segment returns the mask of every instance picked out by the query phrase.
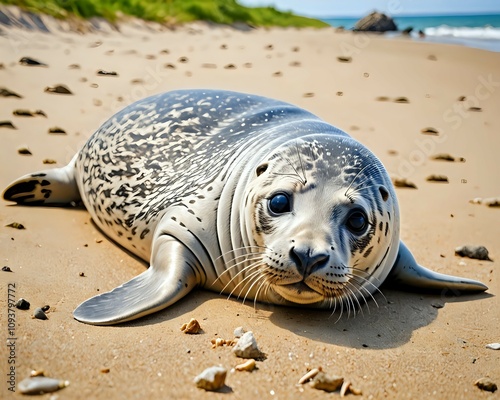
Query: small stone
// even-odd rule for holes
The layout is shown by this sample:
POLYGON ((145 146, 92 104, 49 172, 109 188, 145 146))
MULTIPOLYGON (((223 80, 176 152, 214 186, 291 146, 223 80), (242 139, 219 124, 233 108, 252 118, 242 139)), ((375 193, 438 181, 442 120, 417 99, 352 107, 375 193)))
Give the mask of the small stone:
POLYGON ((480 389, 485 391, 494 392, 497 390, 497 385, 490 379, 485 377, 477 380, 474 384, 476 386, 480 389))
POLYGON ((201 332, 202 331, 201 327, 199 323, 196 319, 192 318, 191 319, 188 323, 184 323, 181 328, 181 332, 182 331, 187 334, 197 334, 201 332))
POLYGON ((105 373, 106 374, 110 372, 110 368, 103 368, 99 371, 102 373, 105 373))
POLYGON ((10 267, 6 266, 4 266, 3 268, 2 266, 2 271, 5 272, 13 272, 10 267))
POLYGON ((170 63, 166 63, 165 65, 164 63, 164 68, 171 69, 176 69, 176 66, 174 64, 170 63))
POLYGON ((345 63, 349 63, 352 62, 352 58, 350 57, 345 57, 341 56, 337 57, 337 59, 339 62, 345 63))
POLYGON ((19 64, 25 66, 35 66, 48 67, 48 65, 42 62, 32 58, 28 57, 23 57, 19 60, 19 64))
POLYGON ((233 64, 228 64, 223 67, 226 69, 232 69, 230 70, 236 69, 236 66, 233 64))
POLYGON ((80 272, 79 275, 81 277, 85 277, 85 273, 84 272, 80 272))
POLYGON ((45 305, 42 307, 40 308, 45 312, 49 310, 50 308, 50 306, 49 305, 45 305))
POLYGON ((0 121, 0 127, 12 129, 17 129, 17 127, 10 121, 0 121))
POLYGON ((65 135, 67 134, 65 130, 61 128, 56 126, 56 127, 49 128, 48 134, 60 134, 65 135))
POLYGON ((65 94, 70 95, 74 94, 64 85, 57 85, 53 87, 46 87, 44 91, 48 93, 65 94))
POLYGON ((487 348, 494 350, 500 350, 500 343, 489 343, 491 344, 487 344, 486 347, 487 348))
POLYGON ((245 332, 244 328, 240 326, 241 327, 237 327, 234 331, 234 337, 236 338, 240 338, 245 332))
POLYGON ((197 387, 209 391, 216 391, 224 386, 227 372, 225 368, 218 366, 214 366, 204 370, 202 373, 195 377, 194 382, 197 387))
POLYGON ((303 96, 303 97, 308 98, 314 97, 316 95, 312 92, 306 92, 308 93, 304 93, 303 96))
POLYGON ((439 133, 440 132, 436 129, 432 127, 426 127, 428 128, 423 128, 421 131, 422 134, 431 135, 437 136, 439 133))
POLYGON ((183 63, 187 63, 189 61, 187 57, 183 56, 184 57, 180 57, 178 60, 178 62, 183 63))
POLYGON ((378 96, 375 100, 377 101, 386 102, 390 100, 389 97, 385 96, 378 96))
POLYGON ((30 306, 30 303, 26 300, 23 298, 21 298, 16 302, 15 307, 21 310, 29 310, 30 306))
POLYGON ((251 358, 258 359, 264 357, 264 355, 258 347, 254 336, 252 331, 247 331, 249 332, 244 333, 242 337, 238 341, 234 347, 233 352, 237 357, 244 358, 251 358))
POLYGON ((475 204, 481 204, 485 205, 489 207, 495 208, 496 207, 500 207, 500 198, 478 198, 480 197, 470 200, 470 203, 475 204))
POLYGON ((394 186, 400 188, 408 188, 417 189, 417 186, 413 183, 409 181, 405 178, 394 178, 393 181, 394 186))
POLYGON ((443 308, 445 306, 442 303, 438 302, 435 302, 431 303, 431 306, 437 309, 443 308))
POLYGON ((53 392, 64 388, 69 385, 69 381, 64 381, 52 378, 41 376, 37 376, 24 379, 18 385, 19 391, 23 394, 35 395, 53 392))
POLYGON ((328 392, 333 392, 341 388, 341 387, 344 382, 344 378, 339 376, 331 376, 331 377, 327 375, 323 372, 319 372, 314 378, 311 382, 311 386, 316 389, 321 390, 328 392))
POLYGON ((425 179, 430 182, 434 182, 449 183, 448 178, 448 177, 444 175, 440 175, 432 174, 425 179))
POLYGON ((22 230, 26 229, 24 225, 20 223, 16 222, 13 222, 13 223, 6 225, 6 227, 10 227, 15 229, 22 230))
POLYGON ((42 308, 36 308, 33 315, 34 317, 34 318, 42 320, 47 320, 48 318, 44 311, 43 312, 42 308))
POLYGON ((394 102, 397 103, 405 104, 410 103, 409 99, 405 97, 398 97, 394 99, 394 102))
POLYGON ((97 71, 97 75, 102 76, 118 76, 118 73, 114 71, 106 71, 101 69, 97 71))
POLYGON ((463 257, 467 257, 473 259, 492 261, 489 257, 489 253, 485 246, 480 246, 470 245, 466 245, 455 248, 455 255, 463 257))
POLYGON ((481 112, 482 110, 482 108, 478 107, 469 107, 468 111, 475 112, 481 112))
POLYGON ((32 155, 32 153, 27 147, 23 147, 18 149, 18 154, 23 155, 32 155))
POLYGON ((57 162, 56 160, 50 159, 44 159, 43 162, 43 164, 56 164, 57 162))
POLYGON ((0 87, 0 97, 10 97, 23 98, 22 96, 6 88, 2 87, 1 89, 0 87))

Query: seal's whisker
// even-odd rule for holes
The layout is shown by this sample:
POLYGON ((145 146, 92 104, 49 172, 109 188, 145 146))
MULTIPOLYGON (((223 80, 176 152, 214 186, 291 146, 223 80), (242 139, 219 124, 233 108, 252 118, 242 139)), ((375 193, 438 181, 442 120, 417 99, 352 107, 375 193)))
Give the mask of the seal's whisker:
MULTIPOLYGON (((254 286, 260 281, 265 281, 265 275, 263 274, 261 274, 258 278, 254 280, 254 281, 248 289, 243 299, 242 305, 243 303, 244 305, 247 298, 248 295, 254 286)), ((257 293, 255 297, 256 299, 257 295, 257 293)), ((258 294, 258 291, 257 292, 258 294)))
POLYGON ((242 284, 244 283, 243 287, 239 290, 239 293, 237 297, 239 299, 246 286, 256 278, 254 277, 256 277, 263 273, 260 271, 259 267, 263 265, 257 264, 252 267, 253 271, 241 281, 236 285, 230 293, 229 296, 233 295, 234 291, 242 284))
POLYGON ((369 313, 370 313, 370 308, 366 297, 361 290, 362 289, 370 296, 373 298, 374 297, 370 295, 372 294, 365 288, 362 286, 358 284, 360 283, 354 279, 356 278, 350 278, 354 280, 354 284, 353 282, 348 282, 349 285, 359 293, 359 295, 363 300, 367 308, 369 313), (357 286, 355 284, 359 285, 359 287, 355 287, 357 286))
POLYGON ((232 277, 229 283, 232 281, 249 267, 253 265, 256 262, 262 261, 262 259, 259 255, 259 257, 255 257, 243 260, 237 263, 236 263, 222 272, 212 284, 212 286, 228 274, 234 269, 239 267, 243 264, 249 262, 247 263, 251 263, 240 270, 234 277, 232 277))
POLYGON ((299 149, 298 140, 296 143, 296 150, 299 162, 300 168, 302 170, 303 176, 303 185, 304 187, 307 183, 307 180, 306 171, 305 171, 301 156, 299 149))
MULTIPOLYGON (((218 257, 215 259, 218 260, 232 253, 234 254, 238 251, 246 251, 250 249, 263 249, 265 250, 270 248, 266 246, 252 245, 248 245, 250 246, 244 246, 240 247, 227 251, 223 253, 218 257)), ((241 255, 234 258, 234 259, 245 256, 247 253, 241 255)), ((250 250, 252 251, 249 253, 256 254, 254 250, 250 250)))
POLYGON ((236 285, 233 289, 229 295, 230 296, 232 295, 233 291, 251 275, 257 270, 261 267, 261 260, 259 259, 247 266, 237 273, 224 287, 221 291, 221 293, 225 291, 227 287, 233 283, 235 279, 236 279, 242 274, 244 274, 249 273, 247 277, 246 277, 237 284, 236 285))
POLYGON ((353 286, 348 281, 345 286, 345 290, 346 289, 350 292, 349 297, 351 297, 351 301, 353 304, 353 308, 354 316, 356 316, 356 308, 354 303, 352 300, 352 298, 355 300, 358 307, 358 309, 364 317, 364 315, 362 309, 362 307, 358 299, 358 298, 349 286, 353 286))

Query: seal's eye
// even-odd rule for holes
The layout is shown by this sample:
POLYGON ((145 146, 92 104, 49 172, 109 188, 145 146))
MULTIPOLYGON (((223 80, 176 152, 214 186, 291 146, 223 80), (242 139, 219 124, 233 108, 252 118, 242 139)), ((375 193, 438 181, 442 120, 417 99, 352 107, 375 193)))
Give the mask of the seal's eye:
POLYGON ((288 195, 283 193, 278 193, 269 199, 269 210, 274 214, 280 214, 284 213, 289 212, 291 211, 290 200, 288 195))
POLYGON ((366 215, 361 211, 357 210, 355 210, 348 216, 346 224, 348 228, 352 233, 359 234, 363 233, 363 232, 366 228, 368 223, 366 215))

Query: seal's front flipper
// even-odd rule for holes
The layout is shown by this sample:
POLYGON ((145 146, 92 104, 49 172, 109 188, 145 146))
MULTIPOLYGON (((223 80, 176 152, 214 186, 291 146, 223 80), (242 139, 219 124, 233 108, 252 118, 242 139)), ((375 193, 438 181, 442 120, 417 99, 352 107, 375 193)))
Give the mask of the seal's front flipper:
POLYGON ((71 162, 65 167, 46 170, 41 171, 23 176, 12 183, 6 188, 3 194, 3 198, 8 201, 12 201, 22 205, 39 205, 56 204, 65 205, 81 200, 75 177, 75 167, 76 155, 71 162))
POLYGON ((79 305, 73 313, 74 318, 82 322, 94 325, 111 325, 135 319, 170 306, 190 292, 200 281, 196 258, 188 248, 171 236, 167 235, 160 235, 154 242, 150 268, 138 276, 109 292, 93 297, 79 305))
POLYGON ((436 290, 448 289, 454 291, 460 291, 473 292, 484 291, 489 288, 482 283, 474 280, 442 274, 432 271, 417 264, 412 254, 402 241, 400 242, 398 255, 394 265, 386 281, 392 286, 396 286, 400 285, 425 289, 436 290))

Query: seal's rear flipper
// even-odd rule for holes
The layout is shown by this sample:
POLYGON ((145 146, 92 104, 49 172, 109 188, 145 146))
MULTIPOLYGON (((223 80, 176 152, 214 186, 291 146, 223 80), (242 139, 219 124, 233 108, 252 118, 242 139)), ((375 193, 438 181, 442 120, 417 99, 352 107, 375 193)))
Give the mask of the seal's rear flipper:
POLYGON ((18 179, 9 185, 3 194, 3 198, 8 201, 12 201, 22 205, 32 205, 36 206, 41 205, 55 204, 66 205, 81 200, 80 196, 75 178, 75 166, 76 156, 66 167, 46 170, 26 175, 18 179))
POLYGON ((79 305, 73 313, 74 318, 82 322, 94 325, 110 325, 132 320, 168 307, 189 293, 199 282, 200 278, 196 267, 197 261, 191 251, 173 237, 166 235, 162 235, 155 240, 150 268, 138 276, 109 292, 93 297, 79 305))
POLYGON ((394 286, 400 285, 432 290, 439 290, 448 289, 454 292, 473 292, 484 291, 489 288, 481 282, 465 278, 457 277, 438 273, 418 265, 408 248, 400 241, 399 252, 396 261, 386 281, 389 285, 394 286))

